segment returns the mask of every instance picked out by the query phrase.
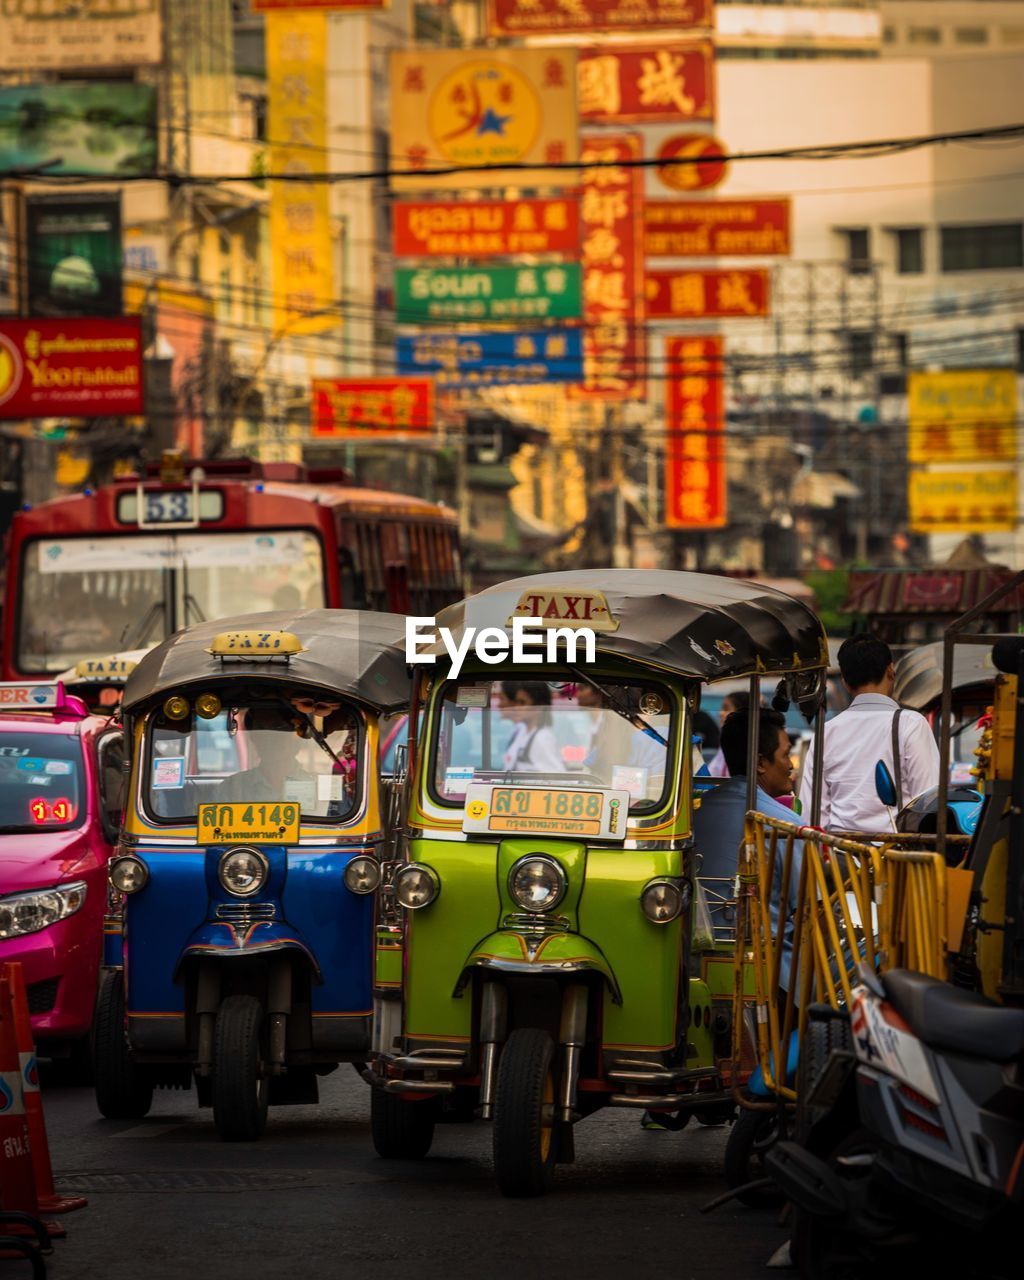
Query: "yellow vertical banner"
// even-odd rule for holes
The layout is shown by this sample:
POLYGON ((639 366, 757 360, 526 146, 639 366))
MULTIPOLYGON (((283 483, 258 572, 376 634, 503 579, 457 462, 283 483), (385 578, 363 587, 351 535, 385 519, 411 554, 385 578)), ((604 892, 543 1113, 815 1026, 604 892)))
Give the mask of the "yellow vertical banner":
POLYGON ((275 332, 312 333, 340 327, 341 321, 336 299, 328 184, 323 181, 303 181, 303 175, 323 174, 329 167, 327 156, 326 88, 327 17, 325 13, 293 11, 269 12, 264 17, 268 90, 269 172, 283 177, 270 180, 269 221, 275 332))

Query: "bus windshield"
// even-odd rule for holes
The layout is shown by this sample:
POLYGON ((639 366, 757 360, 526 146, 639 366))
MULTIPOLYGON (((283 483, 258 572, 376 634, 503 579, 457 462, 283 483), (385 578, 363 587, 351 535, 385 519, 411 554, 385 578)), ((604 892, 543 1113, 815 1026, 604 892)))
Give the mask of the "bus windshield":
POLYGON ((124 649, 152 646, 179 628, 200 621, 252 612, 324 606, 323 556, 318 538, 306 530, 232 533, 125 534, 79 538, 39 539, 26 545, 18 636, 19 668, 32 673, 57 673, 86 657, 124 649))

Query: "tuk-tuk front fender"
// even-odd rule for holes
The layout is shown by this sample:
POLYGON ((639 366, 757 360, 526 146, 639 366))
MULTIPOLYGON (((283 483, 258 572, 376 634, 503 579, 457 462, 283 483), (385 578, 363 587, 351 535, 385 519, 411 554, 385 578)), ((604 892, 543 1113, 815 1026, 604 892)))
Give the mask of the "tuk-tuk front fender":
POLYGON ((551 934, 540 938, 507 930, 495 931, 477 943, 465 961, 454 995, 460 995, 476 968, 519 975, 559 977, 574 973, 593 972, 601 975, 614 1002, 621 1005, 622 997, 618 981, 606 957, 595 943, 578 934, 551 934))
POLYGON ((244 925, 221 921, 206 921, 192 933, 181 953, 175 971, 175 982, 179 979, 183 966, 192 958, 233 960, 287 950, 297 951, 308 961, 316 983, 321 984, 324 979, 313 951, 293 927, 284 922, 262 921, 244 925))

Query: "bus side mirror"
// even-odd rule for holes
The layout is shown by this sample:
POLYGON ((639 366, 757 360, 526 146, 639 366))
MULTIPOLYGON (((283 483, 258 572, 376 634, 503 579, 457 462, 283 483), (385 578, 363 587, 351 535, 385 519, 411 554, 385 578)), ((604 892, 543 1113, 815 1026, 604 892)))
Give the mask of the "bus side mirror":
POLYGON ((897 796, 895 782, 889 769, 884 761, 880 760, 875 765, 875 785, 876 793, 882 804, 889 808, 894 807, 897 803, 897 796))

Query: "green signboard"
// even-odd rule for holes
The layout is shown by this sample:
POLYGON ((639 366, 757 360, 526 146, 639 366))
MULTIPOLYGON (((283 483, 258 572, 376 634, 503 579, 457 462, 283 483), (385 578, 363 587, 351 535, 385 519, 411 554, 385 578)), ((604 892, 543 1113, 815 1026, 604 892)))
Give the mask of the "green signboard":
POLYGON ((582 311, 582 268, 578 262, 543 265, 453 268, 398 269, 395 274, 396 319, 399 324, 421 324, 439 321, 508 321, 580 318, 582 311))
POLYGON ((101 83, 69 82, 12 85, 0 88, 0 178, 26 172, 42 175, 113 177, 154 173, 157 161, 156 86, 125 81, 101 83))

